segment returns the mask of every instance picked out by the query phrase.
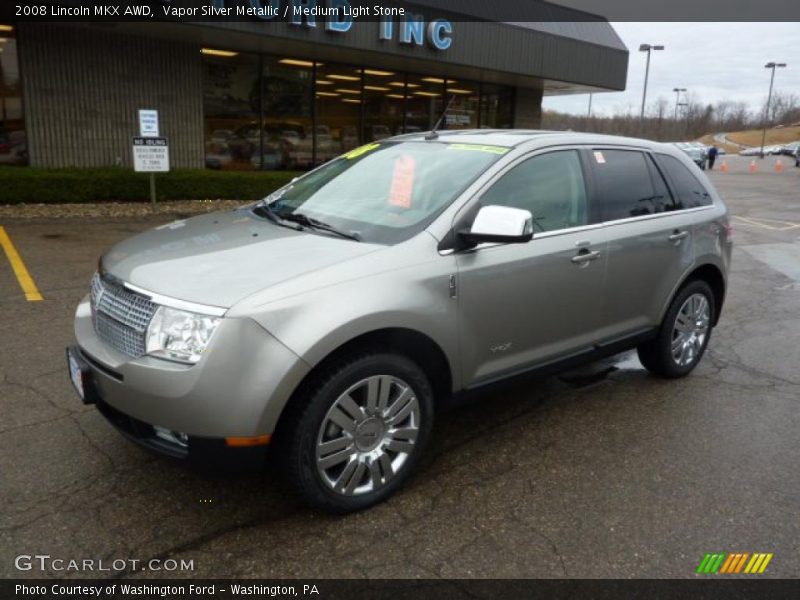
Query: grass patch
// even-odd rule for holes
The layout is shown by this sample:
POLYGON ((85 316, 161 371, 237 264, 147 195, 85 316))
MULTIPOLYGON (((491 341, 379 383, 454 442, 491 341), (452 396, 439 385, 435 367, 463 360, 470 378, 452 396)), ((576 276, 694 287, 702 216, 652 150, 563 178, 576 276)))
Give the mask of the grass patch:
MULTIPOLYGON (((0 204, 39 203, 133 202, 150 201, 149 175, 121 167, 48 169, 0 166, 0 204)), ((156 175, 158 201, 223 199, 228 200, 255 200, 263 197, 292 180, 299 173, 282 171, 268 172, 217 171, 207 170, 176 170, 156 175)))
MULTIPOLYGON (((800 126, 767 129, 765 145, 770 145, 785 144, 800 140, 800 126)), ((750 130, 728 133, 727 135, 728 139, 742 145, 751 146, 760 146, 762 137, 763 130, 760 129, 756 130, 750 130)))

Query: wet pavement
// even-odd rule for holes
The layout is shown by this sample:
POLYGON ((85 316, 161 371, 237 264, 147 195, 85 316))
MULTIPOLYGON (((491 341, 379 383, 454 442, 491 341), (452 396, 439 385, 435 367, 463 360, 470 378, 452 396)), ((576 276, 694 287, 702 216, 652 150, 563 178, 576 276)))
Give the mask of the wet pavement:
POLYGON ((141 451, 118 435, 93 408, 83 408, 70 386, 64 364, 64 348, 72 339, 71 318, 102 250, 159 220, 3 221, 45 299, 27 303, 4 256, 0 262, 0 577, 41 577, 42 571, 16 571, 13 558, 22 554, 47 554, 54 558, 103 560, 106 567, 116 559, 193 561, 193 569, 164 572, 130 567, 81 573, 46 570, 45 575, 74 576, 459 577, 691 577, 707 552, 774 552, 766 576, 800 576, 800 260, 800 168, 773 173, 768 159, 757 175, 746 172, 749 163, 732 156, 730 172, 711 175, 731 207, 736 247, 727 303, 704 360, 691 377, 669 382, 647 375, 632 352, 558 377, 532 379, 495 388, 440 416, 431 453, 417 476, 391 500, 364 513, 334 518, 302 509, 269 467, 264 473, 229 476, 196 472, 141 451))

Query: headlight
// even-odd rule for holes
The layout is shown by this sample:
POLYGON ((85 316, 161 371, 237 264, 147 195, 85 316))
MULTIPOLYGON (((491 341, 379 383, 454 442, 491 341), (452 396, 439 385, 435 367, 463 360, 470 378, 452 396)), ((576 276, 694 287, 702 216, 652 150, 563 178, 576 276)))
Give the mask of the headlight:
POLYGON ((197 363, 206 349, 211 338, 220 320, 219 318, 209 316, 161 306, 156 311, 147 329, 146 350, 148 354, 170 360, 192 364, 197 363))

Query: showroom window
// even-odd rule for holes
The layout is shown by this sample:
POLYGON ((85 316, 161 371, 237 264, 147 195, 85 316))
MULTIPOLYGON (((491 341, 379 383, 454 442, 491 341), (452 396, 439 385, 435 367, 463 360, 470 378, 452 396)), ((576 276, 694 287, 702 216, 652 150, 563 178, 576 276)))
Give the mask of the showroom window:
POLYGON ((480 128, 500 129, 513 127, 513 118, 514 92, 513 88, 495 85, 484 84, 482 87, 480 105, 480 128))
POLYGON ((314 146, 313 139, 312 107, 313 63, 291 58, 279 58, 264 56, 262 62, 261 92, 262 96, 261 115, 263 122, 263 153, 260 168, 266 170, 288 169, 293 170, 305 170, 312 167, 314 146))
POLYGON ((480 101, 480 85, 476 83, 448 80, 446 95, 450 104, 446 120, 446 129, 474 129, 479 127, 480 101))
POLYGON ((203 49, 205 134, 205 160, 207 168, 233 170, 250 170, 260 168, 259 153, 261 143, 259 64, 259 56, 219 50, 203 49))
POLYGON ((458 129, 511 126, 513 93, 510 88, 420 74, 409 74, 381 68, 313 61, 294 57, 252 54, 220 49, 203 48, 204 78, 205 159, 207 168, 234 170, 305 170, 328 161, 363 144, 400 134, 430 130, 441 116, 447 99, 454 98, 442 129, 458 129))
POLYGON ((409 133, 424 131, 432 129, 444 109, 445 85, 445 80, 441 78, 421 75, 407 75, 407 99, 405 105, 405 117, 404 132, 409 133))
POLYGON ((24 122, 21 84, 17 50, 17 43, 14 27, 9 25, 0 24, 0 165, 12 165, 23 166, 28 164, 28 153, 24 122))
POLYGON ((361 142, 360 130, 362 103, 362 69, 352 66, 323 63, 318 63, 316 69, 316 90, 315 94, 317 143, 316 163, 321 164, 359 146, 361 142))
POLYGON ((367 68, 363 70, 364 76, 364 133, 363 138, 365 142, 377 141, 403 132, 405 91, 404 80, 404 75, 390 71, 367 68))

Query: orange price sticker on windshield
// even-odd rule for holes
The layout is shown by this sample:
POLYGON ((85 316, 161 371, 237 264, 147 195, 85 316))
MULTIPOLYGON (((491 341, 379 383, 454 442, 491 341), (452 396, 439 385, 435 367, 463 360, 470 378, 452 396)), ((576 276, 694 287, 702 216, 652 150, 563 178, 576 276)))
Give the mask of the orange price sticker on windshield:
POLYGON ((416 162, 413 156, 404 155, 395 160, 391 186, 388 201, 390 205, 397 206, 404 208, 411 208, 412 204, 412 195, 415 176, 415 170, 416 162))

